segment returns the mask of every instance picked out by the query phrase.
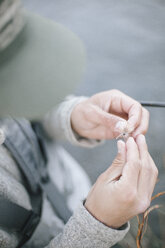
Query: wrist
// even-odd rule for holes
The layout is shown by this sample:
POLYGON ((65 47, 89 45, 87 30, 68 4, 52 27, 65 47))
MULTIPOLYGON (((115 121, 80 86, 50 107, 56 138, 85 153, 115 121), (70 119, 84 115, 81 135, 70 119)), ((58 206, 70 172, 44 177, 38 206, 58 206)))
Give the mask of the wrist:
POLYGON ((83 204, 86 209, 95 219, 103 224, 108 227, 113 229, 120 230, 125 230, 123 229, 127 228, 128 224, 126 220, 122 220, 117 218, 118 219, 114 219, 113 217, 115 213, 113 212, 112 211, 111 216, 110 218, 109 213, 107 217, 107 214, 103 213, 100 211, 96 210, 96 208, 91 208, 93 207, 89 206, 87 201, 85 200, 83 204))

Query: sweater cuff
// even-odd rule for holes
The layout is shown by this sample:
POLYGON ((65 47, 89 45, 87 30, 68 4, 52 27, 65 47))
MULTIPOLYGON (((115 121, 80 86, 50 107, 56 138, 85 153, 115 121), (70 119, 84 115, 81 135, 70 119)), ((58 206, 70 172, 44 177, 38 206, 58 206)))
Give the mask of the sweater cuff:
POLYGON ((50 247, 52 248, 57 247, 66 247, 66 243, 68 248, 72 248, 74 247, 79 248, 83 247, 84 248, 89 248, 93 247, 98 248, 109 248, 124 238, 129 229, 130 225, 129 223, 126 224, 124 229, 120 230, 110 228, 106 226, 102 223, 95 219, 87 210, 82 203, 76 210, 65 226, 63 232, 50 243, 50 247))
POLYGON ((81 231, 82 231, 87 234, 88 237, 90 237, 90 242, 92 242, 94 243, 90 246, 93 247, 101 247, 108 248, 111 246, 112 246, 122 240, 128 231, 130 227, 130 226, 129 222, 128 222, 118 229, 114 229, 109 227, 105 225, 101 222, 99 221, 90 214, 83 204, 81 204, 77 209, 74 215, 77 221, 81 227, 83 227, 81 231), (96 241, 96 246, 95 244, 96 241))

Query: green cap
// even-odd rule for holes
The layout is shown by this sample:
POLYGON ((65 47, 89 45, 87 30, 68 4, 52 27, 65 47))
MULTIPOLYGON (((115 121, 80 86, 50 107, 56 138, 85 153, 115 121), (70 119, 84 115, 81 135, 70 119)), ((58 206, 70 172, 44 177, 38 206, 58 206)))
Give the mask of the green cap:
POLYGON ((10 115, 18 117, 23 116, 27 118, 35 119, 41 117, 48 111, 63 100, 65 96, 72 93, 77 83, 79 83, 82 78, 85 66, 85 52, 83 44, 78 37, 62 25, 32 14, 26 12, 26 25, 17 38, 6 50, 0 53, 0 117, 10 115))

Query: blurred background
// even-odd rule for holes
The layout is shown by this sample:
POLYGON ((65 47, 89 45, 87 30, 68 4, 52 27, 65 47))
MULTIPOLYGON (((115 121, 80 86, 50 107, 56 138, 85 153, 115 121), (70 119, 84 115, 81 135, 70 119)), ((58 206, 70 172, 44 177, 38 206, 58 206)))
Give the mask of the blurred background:
MULTIPOLYGON (((70 29, 78 35, 84 43, 87 51, 87 67, 85 76, 82 81, 77 87, 75 91, 76 95, 85 95, 89 96, 97 92, 115 88, 120 90, 138 100, 165 100, 165 24, 165 0, 90 0, 86 1, 78 0, 23 0, 24 8, 57 22, 61 23, 70 29)), ((103 146, 89 150, 82 148, 70 146, 69 144, 63 144, 70 153, 78 160, 88 173, 93 183, 101 172, 110 165, 116 153, 116 141, 108 141, 103 146)), ((150 112, 150 125, 147 137, 150 152, 160 170, 164 169, 165 163, 165 109, 152 108, 148 109, 150 112)))
MULTIPOLYGON (((0 110, 1 116, 8 115, 23 116, 34 119, 42 115, 58 102, 62 101, 65 95, 71 92, 80 95, 90 96, 98 92, 115 88, 122 91, 137 100, 150 101, 165 101, 165 0, 159 0, 43 0, 22 0, 26 13, 22 11, 19 0, 0 0, 0 81, 1 85, 0 92, 0 110), (86 49, 87 57, 87 64, 85 73, 81 82, 77 83, 83 72, 84 58, 84 51, 80 40, 75 37, 73 33, 80 37, 86 49), (24 26, 24 13, 27 17, 24 26), (67 31, 63 26, 74 32, 67 31), (76 89, 71 90, 76 83, 76 89), (56 23, 64 24, 62 26, 56 23)), ((84 168, 93 182, 112 162, 117 153, 116 140, 106 141, 103 145, 93 149, 89 149, 71 146, 66 142, 62 144, 84 168)), ((147 108, 150 112, 150 124, 147 139, 149 150, 159 170, 159 180, 156 186, 154 194, 165 190, 165 108, 147 108)), ((151 213, 143 247, 160 248, 165 247, 165 196, 153 201, 152 204, 160 203, 163 207, 151 213)), ((137 221, 135 217, 131 222, 131 229, 122 243, 116 245, 115 248, 136 247, 137 221)))

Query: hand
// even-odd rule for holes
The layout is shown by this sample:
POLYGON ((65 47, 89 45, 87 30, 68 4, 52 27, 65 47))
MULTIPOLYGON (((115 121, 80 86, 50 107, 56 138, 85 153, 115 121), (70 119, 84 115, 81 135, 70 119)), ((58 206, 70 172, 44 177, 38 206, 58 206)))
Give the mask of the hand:
POLYGON ((131 137, 127 140, 126 144, 122 141, 118 141, 118 154, 110 167, 98 178, 96 182, 93 186, 86 199, 85 206, 90 213, 97 219, 108 226, 113 228, 117 228, 121 226, 133 217, 138 214, 144 212, 148 208, 150 204, 151 198, 158 175, 158 171, 148 151, 147 146, 144 135, 139 135, 136 140, 136 141, 131 137))
POLYGON ((80 103, 73 109, 71 116, 71 122, 73 130, 79 134, 80 136, 92 139, 111 139, 116 137, 120 134, 125 131, 129 133, 135 138, 138 134, 144 134, 147 132, 149 120, 149 115, 148 111, 144 108, 136 101, 128 96, 117 90, 104 91, 106 92, 99 93, 80 103))

